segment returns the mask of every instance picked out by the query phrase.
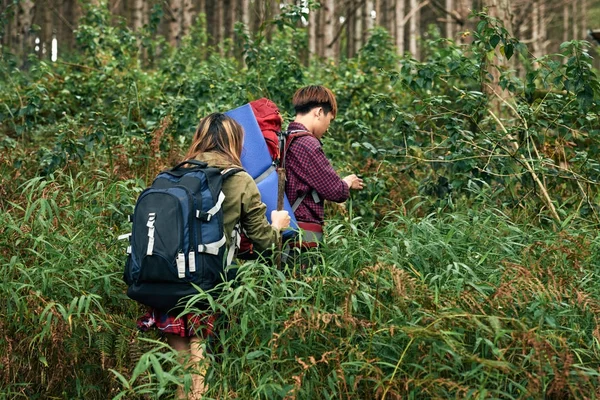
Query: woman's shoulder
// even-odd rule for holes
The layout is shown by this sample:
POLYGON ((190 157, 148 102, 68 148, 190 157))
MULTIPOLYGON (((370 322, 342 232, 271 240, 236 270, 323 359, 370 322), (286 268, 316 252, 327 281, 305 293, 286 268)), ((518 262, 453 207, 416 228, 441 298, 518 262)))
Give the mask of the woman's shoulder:
POLYGON ((253 178, 249 175, 247 171, 242 168, 238 167, 230 167, 232 168, 228 168, 234 172, 230 175, 230 179, 232 179, 240 181, 253 181, 253 178))
POLYGON ((253 178, 243 169, 238 167, 231 167, 236 172, 234 172, 226 178, 226 182, 230 182, 229 185, 239 188, 245 188, 249 185, 252 185, 254 182, 253 178))

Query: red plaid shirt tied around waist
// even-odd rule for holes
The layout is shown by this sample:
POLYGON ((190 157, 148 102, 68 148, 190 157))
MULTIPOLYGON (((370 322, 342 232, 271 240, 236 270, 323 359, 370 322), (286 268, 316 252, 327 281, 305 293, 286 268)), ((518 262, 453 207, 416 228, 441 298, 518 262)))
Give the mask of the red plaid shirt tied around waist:
MULTIPOLYGON (((349 196, 349 187, 337 174, 323 152, 321 142, 311 135, 297 137, 293 139, 285 155, 286 181, 286 194, 290 203, 293 204, 300 196, 306 195, 294 213, 298 221, 323 224, 324 218, 323 199, 340 203, 345 201, 349 196), (316 202, 311 193, 315 189, 321 201, 316 202)), ((289 131, 307 130, 302 124, 293 122, 288 126, 289 131)))

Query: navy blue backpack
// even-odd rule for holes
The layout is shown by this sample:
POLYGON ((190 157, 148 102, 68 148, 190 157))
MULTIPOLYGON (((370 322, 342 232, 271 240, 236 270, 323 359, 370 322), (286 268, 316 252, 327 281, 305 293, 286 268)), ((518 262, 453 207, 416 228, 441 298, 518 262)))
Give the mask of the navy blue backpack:
POLYGON ((130 244, 123 278, 128 286, 127 294, 130 298, 148 306, 165 311, 176 309, 180 300, 199 293, 194 284, 203 290, 210 290, 223 281, 224 267, 231 263, 235 250, 235 234, 224 232, 222 205, 225 197, 221 190, 223 180, 242 169, 223 170, 216 168, 208 167, 206 163, 189 159, 171 169, 160 173, 149 187, 140 194, 131 217, 132 231, 129 237, 130 244), (234 238, 230 250, 226 249, 226 233, 234 238), (186 163, 192 167, 186 168, 186 163))

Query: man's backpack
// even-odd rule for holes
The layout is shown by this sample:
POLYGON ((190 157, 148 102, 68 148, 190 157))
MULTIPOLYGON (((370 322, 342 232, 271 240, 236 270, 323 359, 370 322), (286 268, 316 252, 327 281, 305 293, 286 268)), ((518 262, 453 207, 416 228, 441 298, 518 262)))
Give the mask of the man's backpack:
POLYGON ((230 263, 236 248, 234 242, 226 255, 226 239, 223 224, 222 204, 225 197, 221 190, 223 180, 242 169, 231 169, 223 171, 217 168, 208 167, 206 163, 194 160, 188 160, 158 175, 150 187, 140 194, 131 217, 132 231, 129 237, 130 244, 123 278, 128 285, 127 295, 138 302, 157 309, 167 311, 175 308, 180 300, 199 293, 194 284, 203 290, 211 290, 223 280, 224 267, 230 263), (183 168, 189 163, 192 168, 183 168))

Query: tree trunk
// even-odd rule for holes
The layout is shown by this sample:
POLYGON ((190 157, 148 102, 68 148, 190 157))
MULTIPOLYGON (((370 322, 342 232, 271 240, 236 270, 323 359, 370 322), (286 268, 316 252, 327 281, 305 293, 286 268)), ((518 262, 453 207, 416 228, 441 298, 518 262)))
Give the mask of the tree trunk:
POLYGON ((540 41, 540 55, 542 56, 547 54, 548 42, 547 37, 548 39, 548 25, 549 19, 546 14, 546 2, 542 1, 539 4, 539 13, 540 17, 539 26, 538 40, 540 41))
POLYGON ((324 57, 325 53, 325 46, 324 41, 325 43, 326 17, 326 13, 324 9, 323 1, 322 6, 318 11, 318 22, 316 28, 316 54, 320 57, 324 57))
POLYGON ((23 57, 24 61, 26 59, 26 55, 34 51, 34 38, 31 29, 34 17, 34 4, 32 0, 23 0, 18 3, 17 11, 15 16, 16 24, 16 28, 12 32, 13 37, 12 41, 13 45, 12 46, 16 54, 23 57))
POLYGON ((220 3, 216 5, 217 29, 216 31, 217 35, 216 41, 219 54, 223 55, 223 41, 225 40, 226 36, 225 15, 225 11, 222 2, 218 2, 220 3))
POLYGON ((382 1, 384 0, 374 0, 375 21, 375 25, 379 26, 383 26, 383 22, 382 1))
MULTIPOLYGON (((484 83, 484 92, 490 96, 490 101, 492 109, 498 116, 500 111, 500 106, 503 101, 508 98, 510 94, 499 86, 499 81, 500 75, 499 68, 507 67, 508 63, 506 57, 501 54, 497 47, 495 53, 495 57, 491 63, 489 63, 487 70, 489 76, 491 76, 491 82, 484 83)), ((490 16, 496 18, 504 23, 504 28, 508 31, 509 35, 513 35, 512 22, 512 15, 510 7, 510 0, 488 0, 489 12, 490 16)))
POLYGON ((211 46, 215 46, 218 42, 218 23, 217 10, 215 9, 215 5, 214 1, 207 1, 205 7, 207 32, 208 36, 208 44, 211 46))
POLYGON ((131 26, 132 30, 137 31, 143 27, 144 23, 144 0, 130 0, 130 7, 129 14, 131 19, 129 26, 131 26))
POLYGON ((569 4, 565 2, 563 5, 563 42, 569 41, 568 40, 569 35, 570 9, 569 4))
POLYGON ((405 47, 405 24, 404 20, 405 16, 405 0, 396 0, 395 5, 395 19, 396 23, 395 30, 395 41, 397 49, 398 54, 402 56, 404 55, 405 47))
POLYGON ((208 0, 194 0, 194 4, 195 12, 196 15, 202 14, 206 15, 206 1, 208 0))
POLYGON ((414 59, 418 60, 419 58, 418 38, 420 33, 420 15, 418 0, 410 0, 410 9, 409 11, 412 15, 409 22, 409 50, 411 54, 414 59))
MULTIPOLYGON (((454 20, 451 16, 447 16, 446 23, 445 22, 446 33, 446 37, 451 40, 454 36, 454 27, 455 23, 454 20)), ((454 4, 453 0, 445 0, 445 7, 446 11, 452 13, 454 10, 454 4)))
POLYGON ((579 38, 579 34, 580 30, 578 24, 581 19, 581 16, 578 11, 577 6, 577 0, 573 0, 572 3, 572 18, 571 22, 572 26, 572 40, 578 40, 579 38))
POLYGON ((346 14, 344 23, 346 24, 345 34, 346 38, 346 50, 345 55, 347 59, 353 57, 354 51, 355 40, 354 36, 355 28, 355 0, 348 0, 347 6, 349 11, 346 14))
POLYGON ((192 0, 183 0, 182 7, 182 13, 181 17, 182 25, 182 34, 181 32, 182 37, 189 34, 193 24, 195 17, 195 8, 192 0))
POLYGON ((52 11, 54 4, 54 0, 48 0, 42 3, 37 2, 34 23, 40 26, 39 36, 36 40, 36 51, 40 59, 50 59, 52 55, 52 43, 54 35, 53 32, 54 27, 52 11))
POLYGON ((335 4, 334 0, 325 0, 324 4, 323 11, 325 17, 324 34, 324 51, 323 55, 328 58, 335 58, 335 49, 333 41, 334 37, 335 29, 336 25, 335 4))
POLYGON ((354 1, 359 3, 355 5, 355 11, 353 17, 353 38, 354 40, 352 46, 352 57, 356 55, 363 44, 362 40, 363 38, 363 30, 364 22, 363 14, 365 6, 363 1, 359 0, 354 1))
POLYGON ((168 34, 167 39, 168 43, 175 47, 178 46, 181 38, 182 30, 182 23, 181 19, 182 7, 182 0, 170 0, 166 5, 166 11, 165 15, 167 19, 168 23, 168 34))
POLYGON ((374 5, 374 0, 366 0, 365 2, 366 4, 364 16, 365 21, 364 28, 363 43, 366 43, 370 35, 369 31, 373 29, 374 25, 373 13, 375 12, 374 5))
POLYGON ((532 53, 534 58, 537 58, 541 56, 540 52, 539 33, 540 28, 539 23, 540 19, 539 10, 539 0, 533 0, 532 9, 531 19, 532 23, 531 28, 532 53))
POLYGON ((587 0, 581 0, 581 10, 582 14, 581 25, 581 39, 585 39, 588 35, 588 4, 587 0))
POLYGON ((240 20, 245 26, 245 28, 247 32, 250 26, 250 0, 240 0, 240 10, 241 16, 240 20))
POLYGON ((456 0, 458 4, 457 3, 457 8, 456 13, 460 22, 458 28, 460 33, 464 33, 459 36, 459 42, 464 44, 472 42, 472 35, 466 33, 472 31, 474 22, 468 18, 472 5, 471 7, 472 2, 469 0, 456 0))
POLYGON ((318 30, 317 27, 319 20, 320 10, 310 10, 309 13, 308 31, 309 41, 309 58, 313 57, 318 56, 317 49, 317 34, 318 30))

